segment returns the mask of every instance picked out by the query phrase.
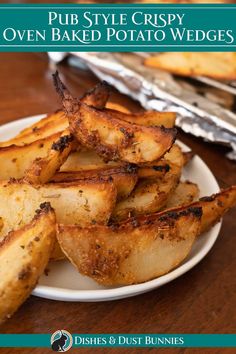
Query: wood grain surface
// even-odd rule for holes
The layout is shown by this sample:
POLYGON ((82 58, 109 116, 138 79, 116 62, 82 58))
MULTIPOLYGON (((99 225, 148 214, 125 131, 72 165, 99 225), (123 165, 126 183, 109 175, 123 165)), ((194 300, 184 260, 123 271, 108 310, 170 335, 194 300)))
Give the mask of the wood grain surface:
MULTIPOLYGON (((110 302, 92 303, 60 302, 43 299, 31 296, 10 320, 0 327, 0 333, 50 333, 63 328, 73 333, 234 333, 236 326, 236 312, 235 308, 236 296, 236 209, 234 208, 225 216, 220 236, 212 250, 200 264, 184 275, 172 282, 158 289, 136 297, 110 302)), ((0 124, 8 122, 23 117, 53 111, 61 106, 52 84, 51 74, 54 69, 49 67, 46 54, 18 53, 6 54, 0 54, 0 124)), ((191 147, 208 165, 215 175, 221 187, 225 187, 236 182, 236 163, 230 161, 224 156, 227 149, 206 143, 189 135, 179 132, 178 138, 191 147)), ((91 73, 68 67, 65 62, 58 67, 65 81, 76 95, 82 94, 84 90, 92 86, 97 80, 91 73)), ((158 352, 167 354, 172 353, 184 354, 193 353, 233 353, 233 349, 159 349, 158 352)), ((110 349, 96 349, 98 353, 118 353, 154 352, 158 349, 110 349)), ((0 349, 0 353, 49 353, 53 351, 42 349, 7 349, 0 349)), ((114 91, 111 98, 118 102, 125 102, 133 110, 139 109, 138 104, 114 91)), ((91 353, 91 349, 79 349, 80 353, 91 353)), ((70 353, 79 351, 74 349, 70 353)))

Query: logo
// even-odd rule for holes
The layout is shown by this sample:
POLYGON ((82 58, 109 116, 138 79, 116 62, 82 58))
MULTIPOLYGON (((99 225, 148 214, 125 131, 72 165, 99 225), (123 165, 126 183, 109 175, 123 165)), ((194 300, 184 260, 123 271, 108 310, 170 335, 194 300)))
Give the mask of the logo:
POLYGON ((65 352, 69 350, 72 347, 73 341, 72 335, 67 331, 65 330, 58 330, 52 334, 51 339, 51 347, 53 351, 58 352, 65 352))

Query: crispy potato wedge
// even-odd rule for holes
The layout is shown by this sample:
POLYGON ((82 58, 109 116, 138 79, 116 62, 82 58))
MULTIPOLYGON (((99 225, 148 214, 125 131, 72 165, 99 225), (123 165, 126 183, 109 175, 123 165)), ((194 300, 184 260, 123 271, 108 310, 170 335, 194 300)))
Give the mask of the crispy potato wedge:
POLYGON ((30 167, 32 163, 36 158, 45 157, 54 142, 60 137, 60 132, 51 136, 38 140, 26 145, 18 146, 12 145, 8 147, 4 147, 0 148, 0 164, 2 167, 0 171, 0 179, 2 180, 12 178, 22 178, 26 170, 30 167))
POLYGON ((191 208, 184 212, 173 213, 165 213, 162 217, 150 220, 148 215, 144 217, 145 221, 141 224, 127 223, 119 227, 99 226, 93 226, 86 228, 81 228, 78 226, 71 226, 59 225, 57 229, 57 238, 60 245, 64 252, 72 263, 76 266, 80 273, 90 277, 104 285, 125 285, 144 282, 160 276, 167 273, 178 266, 187 256, 199 231, 201 214, 201 208, 191 208))
POLYGON ((169 171, 167 172, 163 178, 158 179, 144 179, 139 181, 133 191, 128 198, 121 201, 117 203, 112 213, 112 220, 118 221, 129 217, 147 213, 153 213, 163 208, 166 204, 171 194, 175 189, 179 181, 181 173, 181 167, 172 164, 169 171))
POLYGON ((137 173, 138 168, 133 165, 124 165, 126 166, 112 167, 107 167, 102 169, 96 170, 91 170, 64 172, 59 172, 52 177, 50 181, 55 183, 73 182, 78 180, 95 179, 108 179, 112 181, 117 189, 117 199, 120 200, 128 197, 134 188, 137 182, 138 178, 138 171, 137 173))
MULTIPOLYGON (((186 205, 173 208, 157 213, 150 214, 149 219, 156 220, 157 217, 164 215, 167 211, 175 213, 178 212, 186 212, 190 208, 202 208, 202 215, 200 227, 199 234, 201 234, 207 231, 218 222, 225 213, 236 204, 236 187, 235 185, 225 189, 218 193, 211 196, 204 197, 197 201, 186 205)), ((137 223, 141 223, 145 220, 145 216, 141 215, 132 219, 133 218, 120 222, 123 224, 131 222, 131 221, 137 223)))
POLYGON ((93 223, 103 224, 107 222, 113 209, 116 198, 116 189, 112 182, 100 180, 87 180, 85 181, 79 181, 72 183, 65 183, 61 184, 51 183, 43 185, 30 185, 21 181, 4 181, 0 182, 0 215, 3 219, 4 225, 0 233, 0 237, 8 232, 28 223, 32 218, 33 211, 43 202, 50 202, 55 211, 58 222, 69 224, 73 223, 83 226, 93 223))
POLYGON ((94 150, 101 156, 107 160, 121 160, 133 163, 139 163, 153 161, 162 157, 166 151, 170 149, 175 139, 176 131, 174 128, 155 127, 147 127, 133 124, 114 118, 110 117, 102 111, 80 102, 72 97, 57 75, 55 79, 57 90, 62 98, 63 105, 68 117, 71 131, 82 145, 94 150))
POLYGON ((176 130, 162 127, 146 127, 129 123, 115 118, 111 118, 102 112, 96 109, 80 103, 77 112, 68 115, 70 124, 70 130, 76 137, 80 143, 88 148, 93 148, 99 155, 108 160, 121 160, 132 163, 142 163, 156 160, 162 157, 171 147, 175 139, 176 130))
POLYGON ((210 53, 190 52, 180 53, 170 52, 168 53, 162 53, 145 59, 145 65, 152 67, 161 69, 165 70, 174 74, 186 76, 201 76, 199 75, 210 77, 215 79, 232 80, 236 79, 236 66, 235 62, 236 54, 232 52, 233 53, 210 53))
POLYGON ((12 315, 27 298, 30 294, 47 265, 56 239, 56 226, 55 213, 51 208, 49 203, 45 203, 30 223, 18 230, 10 232, 7 235, 0 243, 0 261, 1 265, 0 270, 0 324, 12 316, 12 315))
POLYGON ((167 128, 173 128, 175 124, 176 117, 176 113, 172 112, 166 112, 148 111, 137 113, 132 113, 126 114, 123 112, 118 111, 113 109, 109 109, 105 108, 103 112, 113 118, 123 120, 130 123, 135 124, 146 126, 163 126, 167 128))
POLYGON ((118 111, 125 113, 131 113, 131 112, 128 108, 123 105, 122 104, 110 101, 109 100, 106 104, 106 108, 118 111))
MULTIPOLYGON (((110 85, 105 81, 101 81, 103 82, 98 83, 95 87, 85 93, 79 100, 80 101, 90 106, 91 106, 95 107, 99 109, 103 109, 106 105, 110 95, 110 93, 112 89, 110 85)), ((56 73, 53 77, 55 82, 58 75, 58 73, 56 73)))
POLYGON ((21 132, 13 138, 9 140, 0 143, 0 147, 3 147, 13 145, 21 146, 27 144, 29 144, 37 140, 45 138, 56 133, 64 131, 69 125, 67 117, 63 111, 58 111, 48 115, 44 118, 39 121, 40 122, 35 123, 21 132))
MULTIPOLYGON (((28 127, 23 130, 13 138, 6 141, 0 142, 0 147, 3 147, 13 145, 17 145, 19 146, 31 143, 35 141, 63 131, 68 128, 69 124, 68 120, 65 114, 61 109, 57 111, 48 115, 32 125, 28 127)), ((91 90, 85 93, 85 95, 80 98, 81 101, 89 105, 99 108, 104 108, 109 97, 110 91, 110 86, 105 81, 98 84, 91 90)))
POLYGON ((192 160, 195 155, 193 151, 191 149, 190 151, 184 152, 183 153, 184 166, 186 166, 191 160, 192 162, 192 160))
POLYGON ((168 201, 165 207, 165 209, 167 209, 188 204, 198 199, 199 195, 199 189, 197 184, 187 181, 183 182, 180 182, 176 188, 168 199, 168 201))
POLYGON ((184 158, 183 153, 180 147, 176 144, 174 144, 170 150, 165 154, 164 158, 165 160, 182 168, 184 165, 184 158))
POLYGON ((125 162, 113 162, 115 161, 106 162, 95 152, 93 150, 89 150, 85 149, 82 148, 81 150, 71 153, 65 163, 61 166, 60 171, 64 172, 69 171, 80 171, 96 169, 102 169, 108 167, 115 167, 124 166, 125 162))
POLYGON ((201 224, 200 233, 203 233, 207 231, 218 222, 225 213, 236 204, 236 186, 231 186, 231 187, 221 191, 220 193, 212 195, 213 196, 201 198, 200 201, 190 204, 194 207, 199 207, 198 206, 202 207, 203 213, 201 224))
POLYGON ((67 128, 60 136, 57 141, 53 142, 51 148, 48 152, 47 156, 35 159, 29 168, 25 172, 24 180, 32 184, 43 184, 49 181, 60 168, 66 160, 71 151, 77 147, 77 144, 74 138, 71 134, 67 128))
MULTIPOLYGON (((60 167, 60 172, 72 172, 70 171, 76 172, 89 171, 93 170, 93 172, 110 168, 124 168, 127 164, 127 163, 120 161, 115 162, 115 161, 104 162, 101 157, 98 156, 95 151, 89 150, 82 150, 71 153, 65 163, 60 167)), ((155 162, 147 164, 137 165, 138 177, 141 178, 158 178, 163 177, 165 173, 169 170, 169 162, 162 158, 162 160, 155 162)))
POLYGON ((146 165, 142 165, 138 166, 138 177, 141 179, 147 179, 162 178, 170 169, 170 165, 169 161, 165 160, 166 159, 161 159, 160 161, 150 164, 146 165))

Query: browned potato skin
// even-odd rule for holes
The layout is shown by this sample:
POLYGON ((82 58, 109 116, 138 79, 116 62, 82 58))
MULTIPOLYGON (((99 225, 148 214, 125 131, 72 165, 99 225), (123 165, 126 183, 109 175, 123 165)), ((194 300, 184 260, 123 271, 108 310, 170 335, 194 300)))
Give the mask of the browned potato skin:
POLYGON ((30 294, 47 265, 56 239, 56 223, 55 214, 48 203, 42 205, 42 208, 37 213, 33 220, 27 225, 18 230, 10 232, 0 243, 0 260, 1 264, 0 275, 0 324, 12 316, 12 315, 27 298, 30 294))
POLYGON ((104 114, 108 114, 108 116, 118 119, 123 120, 130 123, 135 124, 146 126, 163 126, 167 128, 171 128, 175 127, 176 113, 172 112, 166 112, 148 111, 137 113, 132 113, 126 114, 120 111, 112 109, 104 108, 106 109, 103 109, 104 114))
POLYGON ((117 199, 121 200, 128 197, 134 188, 137 182, 138 178, 138 170, 136 166, 130 165, 123 165, 125 166, 112 167, 112 166, 104 168, 98 169, 78 171, 64 172, 59 172, 51 178, 50 182, 57 183, 71 182, 79 180, 94 179, 111 179, 117 189, 117 199))
POLYGON ((102 81, 102 82, 97 84, 92 90, 86 92, 86 93, 78 100, 90 106, 95 107, 99 109, 103 109, 106 105, 110 95, 111 87, 106 81, 102 81))
POLYGON ((185 205, 190 203, 198 199, 199 195, 199 189, 197 184, 187 181, 183 182, 180 182, 176 188, 168 199, 168 201, 165 207, 165 209, 167 209, 185 205))
POLYGON ((29 144, 37 140, 42 139, 54 134, 64 131, 69 125, 67 117, 63 111, 58 111, 48 115, 24 130, 11 139, 0 143, 0 147, 8 146, 13 145, 21 146, 27 144, 29 144))
MULTIPOLYGON (((118 168, 123 168, 127 165, 125 162, 119 161, 115 162, 111 161, 107 163, 103 161, 101 157, 96 154, 96 152, 89 150, 85 150, 81 149, 80 151, 73 152, 69 155, 67 161, 60 167, 60 172, 66 172, 68 173, 72 171, 82 173, 82 172, 89 173, 86 171, 91 171, 91 173, 95 173, 95 171, 99 172, 107 169, 118 168)), ((169 162, 164 159, 163 160, 152 162, 154 163, 144 164, 137 166, 138 172, 138 178, 149 178, 165 176, 164 175, 169 169, 169 162)))
POLYGON ((108 101, 106 105, 106 108, 121 112, 130 114, 132 112, 125 106, 120 103, 115 102, 111 101, 108 101))
POLYGON ((32 184, 43 184, 49 181, 60 168, 69 156, 70 152, 76 148, 77 144, 75 140, 68 129, 61 134, 58 140, 53 143, 48 153, 45 157, 35 159, 32 164, 29 168, 25 173, 24 180, 32 184))
POLYGON ((92 148, 101 156, 107 160, 121 160, 132 163, 142 163, 154 161, 162 157, 171 147, 175 139, 176 132, 175 129, 170 129, 162 127, 147 127, 126 122, 119 119, 109 117, 108 115, 92 107, 82 104, 76 107, 72 108, 66 103, 68 117, 71 131, 76 137, 80 143, 88 148, 92 148), (112 131, 112 138, 109 137, 112 131))
POLYGON ((208 197, 201 198, 200 201, 191 204, 194 207, 202 206, 203 214, 201 222, 200 234, 207 231, 218 222, 219 222, 222 216, 231 208, 236 205, 236 186, 232 186, 227 189, 223 190, 219 193, 208 197))
MULTIPOLYGON (((68 119, 65 114, 61 109, 57 111, 52 113, 43 118, 39 121, 26 128, 23 130, 13 138, 3 142, 0 142, 0 147, 15 145, 21 146, 46 137, 52 135, 56 133, 63 132, 69 125, 68 119)), ((106 104, 109 97, 111 87, 105 82, 97 84, 91 91, 86 92, 86 94, 80 98, 80 101, 98 108, 104 108, 106 104)))
POLYGON ((116 221, 122 220, 131 216, 136 216, 142 214, 146 214, 153 213, 163 208, 166 204, 171 194, 175 189, 179 181, 181 174, 181 167, 170 163, 170 169, 165 174, 162 178, 144 179, 140 180, 128 198, 118 202, 112 214, 112 219, 116 221))
MULTIPOLYGON (((221 218, 228 210, 236 205, 236 187, 235 185, 225 189, 218 193, 211 196, 206 197, 199 199, 201 200, 186 205, 173 208, 157 213, 150 214, 149 218, 154 220, 158 217, 166 213, 167 211, 172 212, 178 212, 185 211, 193 207, 193 208, 198 207, 202 208, 202 214, 201 223, 200 227, 199 234, 201 234, 207 231, 218 222, 221 218)), ((145 216, 141 215, 135 218, 134 217, 135 222, 142 222, 145 220, 145 216)), ((129 223, 133 218, 122 221, 121 224, 129 223)))
POLYGON ((77 226, 71 226, 59 225, 57 229, 57 238, 60 245, 64 252, 73 264, 78 268, 79 272, 92 278, 103 285, 125 285, 144 282, 165 274, 177 266, 183 261, 190 251, 196 236, 199 231, 201 212, 201 208, 192 208, 183 212, 169 214, 167 213, 159 218, 153 219, 146 215, 143 223, 137 224, 133 221, 117 227, 101 226, 95 226, 87 228, 81 228, 77 226))
POLYGON ((0 165, 5 167, 0 169, 0 180, 5 180, 11 178, 22 178, 25 172, 36 158, 44 157, 46 156, 54 141, 58 139, 61 133, 57 133, 51 136, 32 142, 32 143, 21 146, 12 145, 7 147, 0 147, 0 165))
POLYGON ((116 189, 112 182, 101 180, 93 180, 79 181, 71 183, 51 183, 43 185, 31 185, 27 183, 11 180, 13 181, 2 181, 0 184, 0 214, 3 219, 4 225, 0 233, 0 237, 5 235, 6 233, 30 222, 33 216, 33 212, 39 204, 46 202, 50 202, 56 213, 57 221, 66 224, 77 224, 83 226, 94 223, 102 224, 106 224, 109 219, 116 200, 116 189))
POLYGON ((71 132, 78 140, 82 145, 94 150, 107 161, 112 160, 120 160, 132 163, 137 163, 150 162, 160 158, 170 149, 174 142, 176 134, 176 130, 162 127, 148 127, 132 124, 122 120, 110 117, 101 110, 92 107, 80 102, 72 96, 61 81, 57 73, 54 77, 55 86, 62 99, 63 106, 67 115, 71 132))

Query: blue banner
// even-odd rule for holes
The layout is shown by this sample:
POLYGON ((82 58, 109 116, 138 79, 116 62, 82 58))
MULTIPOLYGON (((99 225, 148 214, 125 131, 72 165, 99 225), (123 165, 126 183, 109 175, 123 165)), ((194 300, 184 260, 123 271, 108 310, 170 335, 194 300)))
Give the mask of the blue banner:
POLYGON ((95 347, 99 348, 106 347, 134 347, 138 348, 145 347, 159 348, 168 347, 181 347, 185 348, 194 347, 200 348, 215 347, 230 348, 236 347, 236 334, 75 334, 71 334, 65 330, 60 330, 51 335, 49 334, 0 334, 0 347, 50 347, 59 343, 64 350, 70 347, 78 348, 85 347, 95 347))
POLYGON ((62 5, 48 4, 43 5, 23 4, 1 5, 0 6, 0 51, 112 51, 147 51, 151 52, 164 51, 233 51, 236 46, 236 4, 147 4, 143 5, 133 4, 66 4, 62 5))

